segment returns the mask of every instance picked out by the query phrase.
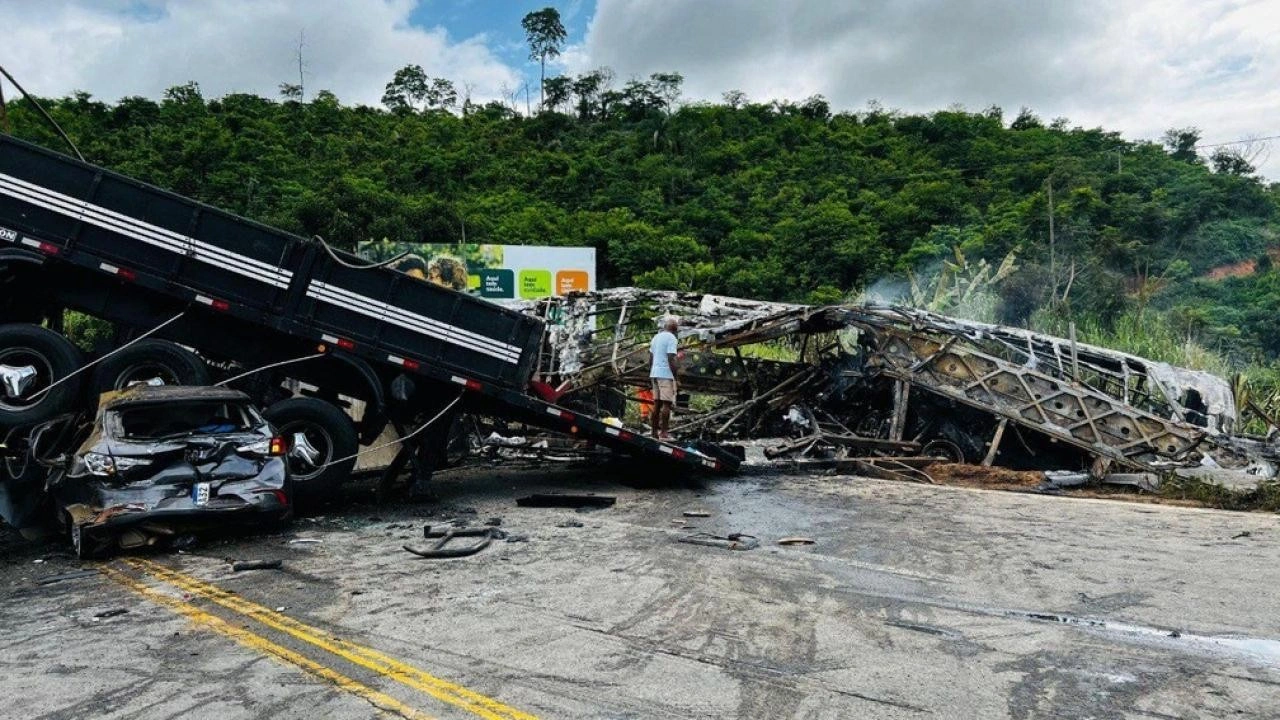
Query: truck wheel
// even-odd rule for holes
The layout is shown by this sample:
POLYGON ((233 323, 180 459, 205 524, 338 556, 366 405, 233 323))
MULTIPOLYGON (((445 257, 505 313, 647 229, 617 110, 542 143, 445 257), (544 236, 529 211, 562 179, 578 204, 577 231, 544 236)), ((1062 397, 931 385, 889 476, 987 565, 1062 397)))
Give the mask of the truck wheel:
POLYGON ((68 410, 74 405, 79 391, 80 377, 73 378, 46 391, 56 380, 69 376, 82 365, 82 354, 72 343, 59 334, 40 326, 25 324, 0 325, 0 426, 15 426, 40 423, 68 410))
POLYGON ((358 451, 357 431, 351 418, 334 405, 315 398, 297 397, 275 403, 266 409, 264 414, 279 435, 285 436, 289 450, 287 458, 292 484, 295 505, 304 508, 316 506, 333 497, 341 483, 350 475, 356 460, 350 457, 358 451), (351 458, 331 466, 332 461, 341 458, 351 458))
POLYGON ((101 361, 95 371, 92 386, 97 394, 115 390, 122 390, 136 384, 201 386, 210 384, 209 371, 204 362, 191 352, 173 342, 156 339, 144 339, 101 361))

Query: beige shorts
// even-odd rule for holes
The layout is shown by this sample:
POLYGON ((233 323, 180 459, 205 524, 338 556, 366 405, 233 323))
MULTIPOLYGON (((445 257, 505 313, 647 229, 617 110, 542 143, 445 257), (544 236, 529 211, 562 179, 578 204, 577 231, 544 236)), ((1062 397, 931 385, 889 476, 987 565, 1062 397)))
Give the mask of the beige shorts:
POLYGON ((675 403, 676 399, 677 387, 675 379, 651 378, 654 398, 655 401, 675 403))

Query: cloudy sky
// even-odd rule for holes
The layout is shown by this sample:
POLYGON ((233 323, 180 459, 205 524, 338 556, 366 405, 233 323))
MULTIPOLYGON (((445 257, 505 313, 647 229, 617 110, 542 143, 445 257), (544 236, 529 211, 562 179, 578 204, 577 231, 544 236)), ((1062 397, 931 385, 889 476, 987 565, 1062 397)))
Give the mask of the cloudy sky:
MULTIPOLYGON (((209 97, 237 91, 274 95, 280 82, 297 82, 297 46, 301 33, 307 90, 330 89, 346 103, 376 104, 395 69, 412 62, 470 88, 476 98, 491 99, 532 80, 535 100, 537 66, 528 60, 519 18, 551 2, 559 9, 569 32, 569 46, 555 69, 566 73, 610 65, 620 81, 672 69, 685 75, 685 99, 718 99, 726 89, 742 90, 754 101, 824 94, 836 109, 862 109, 873 99, 890 108, 924 112, 959 104, 974 111, 1000 104, 1009 120, 1025 105, 1047 119, 1066 116, 1072 124, 1116 129, 1131 139, 1157 139, 1166 127, 1198 126, 1206 144, 1280 134, 1280 0, 537 0, 0 0, 0 62, 36 94, 57 95, 83 89, 106 101, 129 95, 158 96, 167 87, 195 79, 209 97)), ((1266 177, 1280 181, 1280 140, 1261 162, 1266 177)))

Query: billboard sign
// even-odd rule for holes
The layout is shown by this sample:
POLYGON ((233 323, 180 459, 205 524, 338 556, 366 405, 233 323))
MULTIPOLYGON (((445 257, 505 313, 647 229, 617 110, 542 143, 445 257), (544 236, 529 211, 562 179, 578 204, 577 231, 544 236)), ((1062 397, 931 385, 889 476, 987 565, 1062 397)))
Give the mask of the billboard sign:
POLYGON ((534 299, 578 291, 594 291, 596 287, 596 252, 594 248, 480 244, 427 244, 381 241, 359 243, 358 253, 367 260, 378 262, 408 253, 392 266, 415 277, 497 301, 534 299))

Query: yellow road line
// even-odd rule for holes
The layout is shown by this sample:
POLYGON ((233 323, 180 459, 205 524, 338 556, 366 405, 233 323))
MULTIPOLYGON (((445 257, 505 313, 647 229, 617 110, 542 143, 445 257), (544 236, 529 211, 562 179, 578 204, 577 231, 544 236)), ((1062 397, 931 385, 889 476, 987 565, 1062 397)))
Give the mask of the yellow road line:
POLYGON ((535 716, 516 709, 462 686, 437 677, 376 650, 334 637, 325 631, 302 623, 288 616, 252 602, 218 587, 146 559, 132 558, 124 561, 131 566, 158 579, 187 591, 346 660, 488 720, 538 720, 535 716))
POLYGON ((427 715, 389 696, 278 644, 227 622, 220 618, 125 575, 109 567, 99 567, 100 571, 107 577, 144 597, 185 617, 194 623, 227 637, 248 648, 276 658, 301 669, 369 702, 380 709, 413 720, 433 720, 432 716, 427 715))

